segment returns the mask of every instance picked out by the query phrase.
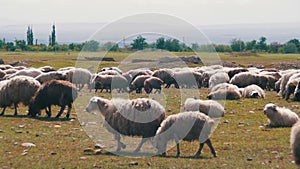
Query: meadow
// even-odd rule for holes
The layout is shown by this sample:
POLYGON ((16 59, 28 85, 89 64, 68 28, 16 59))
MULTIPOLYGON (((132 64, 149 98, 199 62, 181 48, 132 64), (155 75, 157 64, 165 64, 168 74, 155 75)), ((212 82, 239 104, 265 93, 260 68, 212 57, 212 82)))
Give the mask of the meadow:
MULTIPOLYGON (((84 129, 78 119, 77 109, 72 109, 71 119, 64 118, 64 113, 60 119, 42 117, 36 118, 30 118, 26 116, 28 108, 20 105, 19 110, 19 116, 13 117, 13 110, 8 108, 4 116, 0 117, 0 168, 297 168, 294 163, 289 145, 290 128, 266 128, 264 125, 267 120, 263 112, 264 105, 272 101, 279 106, 284 106, 291 109, 300 115, 299 102, 288 102, 278 96, 276 92, 267 90, 265 99, 244 99, 225 102, 225 117, 222 118, 216 129, 211 137, 212 142, 217 152, 218 157, 214 158, 209 151, 208 147, 205 146, 200 158, 193 158, 192 155, 198 150, 198 142, 180 142, 181 157, 176 158, 176 147, 167 152, 168 158, 160 157, 160 156, 136 158, 132 157, 116 156, 104 150, 94 152, 95 148, 95 144, 84 131, 84 129), (27 142, 33 143, 37 146, 31 147, 25 147, 21 144, 27 142)), ((27 66, 38 67, 48 65, 52 66, 57 69, 62 67, 75 66, 79 53, 29 53, 13 53, 1 52, 0 56, 6 64, 18 61, 27 66)), ((243 66, 252 65, 263 65, 269 68, 278 64, 300 63, 300 55, 266 54, 260 54, 248 56, 243 56, 228 54, 220 54, 221 60, 243 66)), ((182 103, 180 94, 177 89, 171 88, 163 90, 167 99, 166 112, 168 114, 178 113, 182 103)), ((110 53, 105 56, 114 58, 117 62, 102 62, 100 67, 109 66, 117 66, 129 53, 110 53)), ((206 99, 207 93, 207 89, 203 88, 199 90, 199 98, 206 99)), ((132 93, 129 97, 149 97, 145 94, 138 94, 132 93)), ((110 98, 110 93, 96 93, 99 96, 110 98)), ((193 53, 174 53, 184 57, 193 53)), ((89 56, 100 56, 104 53, 90 53, 89 56)), ((88 93, 94 95, 86 89, 80 94, 88 93)), ((206 57, 210 54, 202 54, 206 57)), ((199 66, 193 64, 189 66, 199 66)))

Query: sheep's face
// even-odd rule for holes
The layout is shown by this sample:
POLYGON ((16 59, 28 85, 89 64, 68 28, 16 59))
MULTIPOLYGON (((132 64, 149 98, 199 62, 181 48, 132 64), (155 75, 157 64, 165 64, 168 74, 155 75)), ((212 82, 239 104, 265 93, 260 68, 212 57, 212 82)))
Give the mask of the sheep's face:
POLYGON ((250 94, 250 98, 260 98, 261 97, 257 91, 252 91, 250 94))
POLYGON ((264 114, 268 114, 266 115, 271 114, 273 114, 271 113, 277 112, 277 106, 275 104, 271 103, 270 103, 266 105, 265 104, 264 113, 264 114))
POLYGON ((96 97, 92 97, 94 98, 91 98, 89 103, 86 108, 86 111, 92 113, 90 112, 99 111, 98 102, 98 98, 96 97))
POLYGON ((163 155, 166 151, 166 141, 165 143, 159 135, 155 136, 151 141, 152 145, 157 149, 159 154, 163 153, 163 155))
POLYGON ((35 115, 41 112, 40 111, 40 110, 37 105, 33 104, 32 103, 29 107, 29 112, 28 110, 29 113, 28 114, 33 117, 37 116, 35 115))

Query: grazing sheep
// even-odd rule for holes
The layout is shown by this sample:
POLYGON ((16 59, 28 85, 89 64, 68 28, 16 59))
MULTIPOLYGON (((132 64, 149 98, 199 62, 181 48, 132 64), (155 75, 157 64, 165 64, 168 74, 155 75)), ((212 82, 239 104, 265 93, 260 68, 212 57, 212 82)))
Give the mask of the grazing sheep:
POLYGON ((121 74, 128 80, 129 84, 138 76, 141 75, 152 75, 153 72, 151 70, 147 69, 132 69, 134 70, 130 70, 125 73, 121 74))
POLYGON ((116 99, 109 100, 99 97, 92 97, 85 111, 89 112, 98 111, 104 116, 105 120, 104 127, 106 127, 108 131, 113 133, 118 143, 117 150, 115 151, 120 151, 121 147, 125 149, 126 145, 120 141, 120 134, 128 136, 142 136, 142 140, 134 152, 138 152, 144 143, 152 137, 155 136, 156 131, 165 117, 165 111, 163 107, 156 101, 148 99, 138 99, 134 100, 116 99))
POLYGON ((89 84, 90 81, 92 76, 89 70, 81 68, 72 68, 74 69, 65 70, 64 73, 65 71, 66 80, 71 82, 76 85, 79 89, 80 91, 84 86, 85 84, 89 84))
MULTIPOLYGON (((288 100, 290 96, 292 93, 296 93, 296 88, 298 84, 300 81, 300 77, 296 78, 290 78, 290 79, 286 85, 285 89, 286 87, 286 89, 284 93, 285 93, 285 100, 288 100)), ((296 98, 295 96, 294 98, 296 98)))
POLYGON ((160 79, 156 77, 151 77, 147 79, 144 82, 144 89, 147 94, 151 93, 153 89, 156 89, 156 92, 161 93, 161 86, 163 85, 163 81, 160 79))
POLYGON ((9 75, 6 79, 10 79, 16 76, 26 76, 35 78, 36 77, 41 74, 43 74, 41 73, 43 72, 38 69, 33 68, 30 68, 26 69, 20 70, 13 74, 9 75))
POLYGON ((55 71, 55 69, 53 67, 49 66, 44 66, 39 68, 37 69, 39 69, 43 72, 45 73, 55 71))
POLYGON ((273 127, 292 127, 298 120, 298 115, 290 110, 284 107, 278 107, 274 104, 272 103, 268 103, 270 104, 266 104, 264 108, 264 114, 267 116, 268 120, 268 126, 273 127))
POLYGON ((132 81, 129 86, 130 90, 131 93, 133 90, 136 90, 136 93, 141 93, 142 91, 143 86, 144 88, 144 84, 145 80, 153 76, 147 75, 140 75, 139 77, 138 75, 135 79, 135 80, 132 81))
POLYGON ((295 164, 300 168, 300 121, 299 121, 295 124, 294 124, 291 130, 290 140, 290 144, 293 155, 295 160, 295 164))
POLYGON ((300 71, 298 70, 291 70, 289 71, 285 74, 282 76, 280 86, 280 90, 278 94, 279 95, 283 97, 281 98, 285 98, 286 93, 284 92, 286 92, 286 88, 287 84, 291 77, 293 79, 297 77, 300 77, 300 71))
POLYGON ((105 89, 107 93, 108 91, 111 92, 115 89, 118 89, 118 92, 128 92, 127 86, 128 88, 128 82, 126 78, 121 75, 96 75, 96 76, 92 81, 89 86, 89 88, 93 88, 97 89, 95 91, 96 93, 98 89, 101 89, 100 92, 104 91, 102 90, 105 89))
POLYGON ((76 87, 70 82, 69 81, 57 80, 50 80, 41 85, 34 95, 31 101, 30 100, 29 110, 29 114, 33 117, 35 117, 42 109, 46 109, 46 114, 47 112, 48 117, 51 117, 51 106, 53 105, 57 105, 61 107, 60 111, 59 112, 56 117, 57 119, 62 114, 66 106, 68 106, 68 110, 66 116, 68 118, 69 118, 71 109, 72 109, 72 105, 73 101, 77 98, 78 95, 76 87))
POLYGON ((120 73, 114 70, 108 70, 100 72, 99 71, 98 75, 120 75, 120 73))
POLYGON ((40 83, 36 80, 33 78, 26 76, 17 76, 8 80, 1 81, 0 90, 0 105, 3 109, 1 114, 0 115, 4 115, 6 107, 13 105, 14 105, 15 110, 14 115, 18 115, 18 111, 17 108, 19 103, 23 103, 25 106, 29 105, 30 101, 30 100, 34 94, 38 89, 40 87, 40 83))
POLYGON ((15 73, 19 70, 17 70, 13 68, 9 68, 11 69, 7 69, 3 71, 7 74, 6 75, 4 78, 6 79, 6 77, 10 76, 10 75, 15 73))
POLYGON ((242 93, 242 97, 247 98, 265 98, 265 93, 259 86, 255 85, 248 85, 250 86, 245 87, 242 93))
POLYGON ((42 84, 43 83, 47 81, 56 79, 57 80, 64 80, 66 79, 65 76, 62 72, 55 71, 51 71, 49 72, 40 74, 40 75, 35 78, 37 80, 42 84))
POLYGON ((292 100, 296 101, 300 101, 300 81, 299 81, 294 91, 294 99, 292 100))
POLYGON ((159 129, 158 129, 154 138, 154 146, 158 149, 158 153, 162 153, 163 156, 166 156, 166 149, 168 141, 175 140, 177 147, 177 156, 180 156, 180 152, 179 143, 180 140, 188 141, 190 142, 195 140, 199 141, 200 145, 199 149, 195 155, 195 157, 199 157, 201 153, 203 147, 205 143, 208 145, 214 157, 218 157, 215 151, 209 138, 209 136, 211 133, 211 129, 215 122, 206 115, 202 113, 196 112, 182 112, 182 113, 171 115, 166 118, 161 124, 159 129))
POLYGON ((243 72, 238 74, 237 74, 231 79, 229 83, 236 85, 239 87, 246 87, 250 85, 255 84, 259 86, 263 89, 265 89, 274 88, 275 84, 275 80, 273 83, 273 81, 269 82, 269 78, 271 80, 273 80, 273 78, 267 75, 261 75, 251 72, 243 72))
POLYGON ((232 89, 239 91, 239 88, 235 85, 227 83, 221 83, 217 85, 211 88, 210 87, 208 91, 211 92, 223 89, 227 89, 226 90, 231 88, 232 89))
POLYGON ((171 69, 160 69, 155 71, 154 71, 152 75, 152 76, 160 78, 164 83, 165 85, 166 83, 166 87, 164 88, 169 88, 172 84, 176 84, 176 82, 174 78, 173 79, 174 73, 171 69))
POLYGON ((0 69, 0 81, 6 74, 6 72, 0 69))
POLYGON ((212 92, 208 94, 207 98, 209 99, 218 100, 239 100, 241 97, 241 95, 239 90, 235 90, 231 88, 227 89, 222 89, 215 91, 212 92))
POLYGON ((209 88, 212 88, 217 85, 223 83, 228 83, 230 79, 229 78, 228 74, 224 72, 218 72, 218 73, 211 75, 211 77, 209 79, 209 88))
POLYGON ((248 70, 244 68, 227 68, 226 70, 225 68, 225 73, 226 71, 230 79, 235 75, 240 73, 243 72, 248 72, 248 70))
POLYGON ((203 100, 191 98, 187 98, 184 104, 184 111, 198 111, 203 113, 207 115, 212 118, 219 118, 224 116, 224 111, 225 113, 224 107, 219 103, 213 100, 203 100))
POLYGON ((202 75, 201 73, 189 71, 185 70, 185 71, 174 72, 174 74, 173 78, 175 81, 175 88, 201 88, 202 82, 202 75))

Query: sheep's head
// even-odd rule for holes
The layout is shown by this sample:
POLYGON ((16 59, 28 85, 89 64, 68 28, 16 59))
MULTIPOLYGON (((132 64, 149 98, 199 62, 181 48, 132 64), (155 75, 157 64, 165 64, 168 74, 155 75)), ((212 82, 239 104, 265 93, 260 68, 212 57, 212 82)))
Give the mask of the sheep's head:
POLYGON ((156 134, 156 135, 152 140, 151 138, 151 142, 153 146, 154 147, 158 150, 158 154, 162 154, 162 156, 166 156, 166 148, 167 146, 166 141, 163 140, 161 135, 160 134, 156 134))
POLYGON ((38 106, 39 105, 32 103, 34 104, 30 104, 29 106, 28 115, 31 115, 29 116, 34 117, 38 114, 40 114, 40 110, 38 106))
POLYGON ((250 98, 260 98, 261 97, 257 91, 252 91, 250 94, 250 98))
POLYGON ((264 114, 270 114, 276 112, 277 112, 277 106, 275 104, 271 103, 270 103, 266 105, 265 104, 264 110, 264 114))
POLYGON ((90 100, 89 104, 87 105, 86 110, 88 112, 100 111, 102 115, 103 114, 105 116, 106 111, 109 107, 108 102, 107 104, 107 100, 105 100, 99 97, 92 97, 90 100))

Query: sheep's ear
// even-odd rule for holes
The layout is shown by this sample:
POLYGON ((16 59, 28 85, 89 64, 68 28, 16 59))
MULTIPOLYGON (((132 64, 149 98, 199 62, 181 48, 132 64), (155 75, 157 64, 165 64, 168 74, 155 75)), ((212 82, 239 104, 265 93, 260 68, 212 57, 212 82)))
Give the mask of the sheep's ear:
POLYGON ((105 103, 104 106, 105 110, 106 109, 109 107, 107 103, 105 103))

